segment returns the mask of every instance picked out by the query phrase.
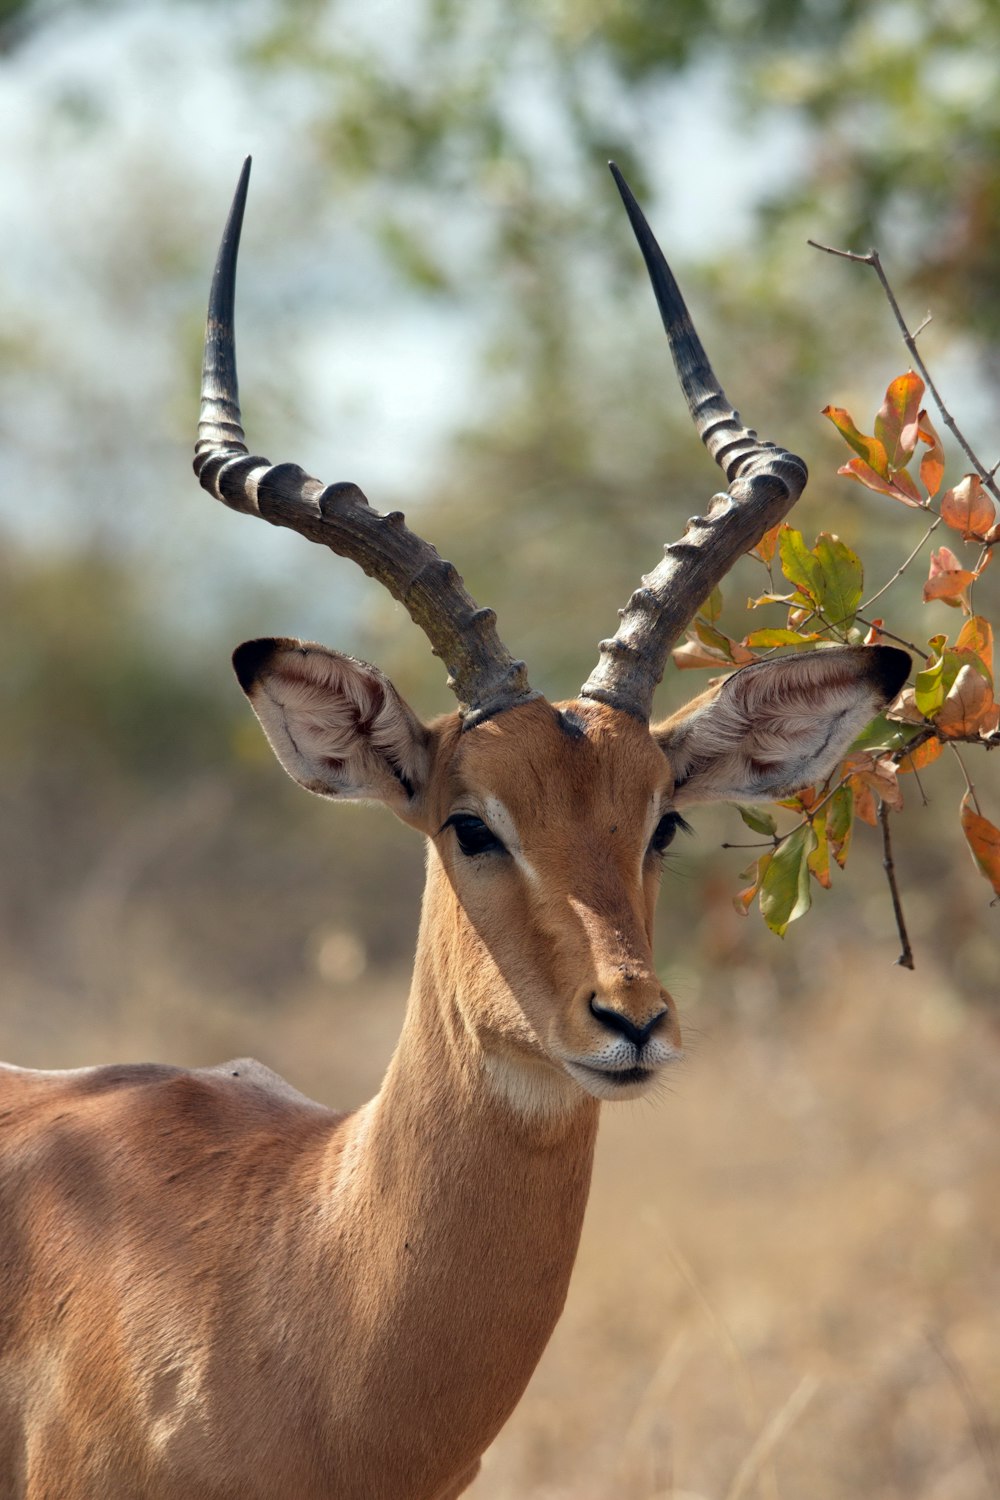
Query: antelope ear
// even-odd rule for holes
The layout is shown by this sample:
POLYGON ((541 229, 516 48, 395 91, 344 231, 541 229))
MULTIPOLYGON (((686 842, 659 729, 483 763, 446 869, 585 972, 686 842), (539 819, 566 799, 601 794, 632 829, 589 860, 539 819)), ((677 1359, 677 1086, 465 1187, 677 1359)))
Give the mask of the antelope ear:
POLYGON ((912 662, 907 653, 888 646, 871 647, 838 647, 767 660, 742 668, 652 731, 674 770, 676 806, 717 800, 771 801, 827 778, 863 727, 894 698, 908 677, 912 662))
POLYGON ((291 639, 264 639, 244 643, 233 654, 235 672, 280 763, 296 781, 310 791, 330 798, 379 800, 402 814, 424 790, 430 763, 430 733, 377 668, 319 645, 291 639))

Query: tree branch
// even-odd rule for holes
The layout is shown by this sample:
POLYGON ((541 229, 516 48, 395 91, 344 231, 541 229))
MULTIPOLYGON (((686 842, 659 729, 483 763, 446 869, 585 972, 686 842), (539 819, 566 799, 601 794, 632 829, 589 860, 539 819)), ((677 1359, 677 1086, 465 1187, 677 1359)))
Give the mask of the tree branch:
POLYGON ((885 801, 880 801, 878 816, 882 831, 883 847, 883 866, 888 881, 901 948, 900 957, 896 960, 896 964, 912 971, 915 967, 912 949, 908 935, 896 879, 889 825, 890 810, 885 801))
MULTIPOLYGON (((1000 491, 994 478, 994 473, 983 465, 948 410, 917 348, 915 335, 909 330, 884 270, 877 250, 873 249, 864 254, 838 249, 809 239, 807 243, 814 248, 834 256, 870 266, 875 271, 902 334, 903 341, 934 400, 942 419, 975 467, 986 487, 999 503, 1000 491)), ((917 331, 921 331, 926 325, 926 318, 917 331)))

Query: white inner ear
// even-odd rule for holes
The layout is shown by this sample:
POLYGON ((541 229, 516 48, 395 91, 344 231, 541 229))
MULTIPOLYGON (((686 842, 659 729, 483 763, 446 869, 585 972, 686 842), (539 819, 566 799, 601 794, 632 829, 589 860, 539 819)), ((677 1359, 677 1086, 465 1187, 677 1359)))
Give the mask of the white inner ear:
POLYGON ((299 645, 278 648, 266 662, 250 688, 249 699, 280 762, 299 783, 319 795, 397 801, 422 787, 427 763, 426 732, 387 679, 376 668, 318 646, 299 645))
POLYGON ((716 800, 770 801, 824 780, 833 771, 854 739, 884 704, 884 697, 853 651, 819 651, 761 663, 732 675, 714 693, 703 696, 668 722, 657 736, 675 771, 675 805, 716 800))

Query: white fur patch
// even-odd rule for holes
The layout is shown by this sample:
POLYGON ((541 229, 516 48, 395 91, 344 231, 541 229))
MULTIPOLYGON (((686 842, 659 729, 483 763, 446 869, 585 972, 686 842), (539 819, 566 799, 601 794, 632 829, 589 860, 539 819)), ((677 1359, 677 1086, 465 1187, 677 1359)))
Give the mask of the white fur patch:
POLYGON ((519 867, 530 881, 537 886, 541 882, 538 872, 524 854, 523 848, 514 818, 501 800, 495 796, 489 795, 483 799, 483 817, 490 829, 503 843, 519 867))
POLYGON ((483 1071, 493 1089, 520 1117, 530 1120, 546 1120, 569 1114, 579 1104, 579 1094, 568 1076, 561 1076, 545 1063, 525 1062, 494 1054, 484 1054, 483 1071))

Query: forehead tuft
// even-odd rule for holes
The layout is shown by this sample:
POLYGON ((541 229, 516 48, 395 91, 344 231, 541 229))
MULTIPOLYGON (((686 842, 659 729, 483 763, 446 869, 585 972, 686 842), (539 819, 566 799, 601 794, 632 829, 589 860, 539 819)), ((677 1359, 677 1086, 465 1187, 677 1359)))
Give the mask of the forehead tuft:
POLYGON ((563 709, 556 708, 555 712, 557 723, 564 734, 571 740, 579 740, 586 736, 586 725, 578 712, 571 708, 563 709))
POLYGON ((648 727, 634 717, 600 703, 576 700, 554 705, 540 699, 508 710, 459 733, 452 742, 449 769, 450 794, 496 795, 510 808, 539 799, 536 816, 548 802, 554 807, 566 803, 581 808, 594 800, 628 801, 630 789, 643 808, 650 794, 670 781, 669 767, 648 727))

